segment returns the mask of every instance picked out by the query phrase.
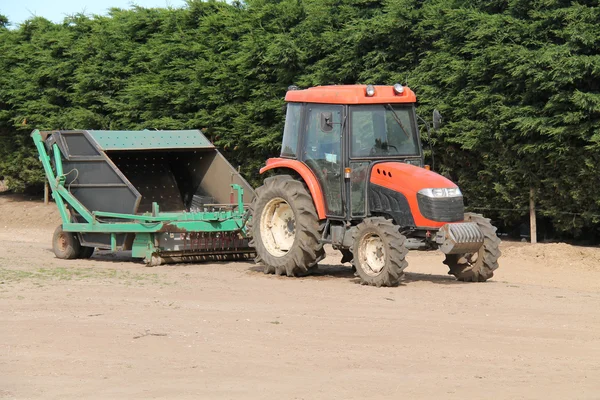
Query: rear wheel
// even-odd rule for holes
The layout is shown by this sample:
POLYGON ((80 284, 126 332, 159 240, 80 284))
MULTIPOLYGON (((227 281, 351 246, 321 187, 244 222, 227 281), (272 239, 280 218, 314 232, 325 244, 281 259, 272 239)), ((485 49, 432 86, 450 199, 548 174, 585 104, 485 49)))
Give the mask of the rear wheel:
POLYGON ((496 234, 496 228, 491 224, 489 219, 485 218, 479 214, 467 213, 465 216, 465 222, 475 222, 484 235, 484 242, 481 248, 475 253, 455 254, 446 255, 445 263, 449 268, 449 274, 454 275, 459 281, 472 282, 483 282, 493 277, 495 271, 498 267, 498 259, 501 254, 499 248, 500 240, 496 234))
POLYGON ((265 179, 264 185, 257 189, 255 198, 251 206, 252 216, 252 221, 249 225, 252 235, 251 246, 255 247, 257 255, 256 262, 264 264, 264 272, 290 276, 304 275, 322 259, 325 255, 323 244, 319 242, 322 228, 315 209, 312 198, 304 184, 287 175, 281 175, 265 179))
POLYGON ((408 251, 405 246, 405 238, 399 231, 398 226, 391 221, 382 217, 365 218, 357 227, 353 240, 353 264, 362 284, 377 286, 394 286, 398 284, 404 270, 408 265, 405 258, 408 251))
POLYGON ((74 259, 78 257, 80 253, 81 246, 79 241, 75 233, 63 231, 62 225, 59 225, 54 231, 52 244, 54 253, 57 258, 64 259, 74 259))

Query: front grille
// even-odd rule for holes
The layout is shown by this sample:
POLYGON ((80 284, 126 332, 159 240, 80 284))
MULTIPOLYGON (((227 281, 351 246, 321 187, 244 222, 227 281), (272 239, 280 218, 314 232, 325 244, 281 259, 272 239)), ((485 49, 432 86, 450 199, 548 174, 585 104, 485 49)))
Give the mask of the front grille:
POLYGON ((443 197, 433 198, 420 194, 417 194, 418 205, 421 213, 424 217, 434 221, 451 222, 462 221, 464 218, 464 209, 463 198, 462 196, 454 197, 443 197))

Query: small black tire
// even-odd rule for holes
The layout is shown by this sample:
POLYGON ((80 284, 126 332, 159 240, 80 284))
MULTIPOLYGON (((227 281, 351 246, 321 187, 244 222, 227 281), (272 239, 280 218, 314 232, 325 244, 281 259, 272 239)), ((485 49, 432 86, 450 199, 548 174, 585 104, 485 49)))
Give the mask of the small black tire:
POLYGON ((252 238, 249 244, 256 249, 256 255, 255 262, 264 265, 263 272, 269 274, 296 276, 303 276, 313 271, 316 267, 317 263, 325 257, 323 245, 320 241, 323 225, 319 219, 311 195, 303 182, 296 180, 289 175, 278 175, 264 180, 264 185, 256 189, 256 195, 250 207, 252 218, 248 225, 252 238), (270 208, 280 206, 287 207, 287 230, 286 235, 293 233, 293 240, 288 242, 290 248, 283 250, 277 250, 277 244, 270 243, 270 239, 262 237, 269 234, 274 238, 274 232, 261 232, 261 227, 265 229, 263 218, 270 218, 270 208))
POLYGON ((465 222, 473 222, 477 224, 484 236, 484 243, 477 253, 459 254, 447 254, 444 262, 449 268, 448 274, 455 276, 457 280, 467 282, 484 282, 493 277, 495 270, 499 267, 498 260, 501 255, 499 245, 501 241, 496 234, 497 228, 492 225, 489 219, 485 218, 481 214, 465 213, 465 222), (475 261, 471 261, 474 255, 476 255, 475 261))
POLYGON ((84 259, 88 259, 91 258, 95 250, 95 247, 81 246, 79 256, 78 258, 84 259))
POLYGON ((356 274, 360 279, 361 284, 380 287, 385 286, 394 286, 398 285, 404 270, 408 265, 406 258, 408 251, 405 245, 406 238, 399 231, 399 227, 390 220, 382 217, 365 218, 358 226, 353 236, 353 245, 352 249, 353 257, 352 261, 356 270, 356 274))
POLYGON ((55 256, 60 259, 73 259, 78 258, 81 248, 80 243, 75 233, 63 231, 62 225, 59 225, 55 230, 53 236, 52 245, 55 256))

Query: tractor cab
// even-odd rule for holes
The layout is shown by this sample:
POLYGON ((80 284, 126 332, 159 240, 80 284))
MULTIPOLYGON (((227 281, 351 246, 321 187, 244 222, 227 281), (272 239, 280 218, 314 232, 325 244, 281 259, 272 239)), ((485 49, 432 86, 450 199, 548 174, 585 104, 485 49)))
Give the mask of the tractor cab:
POLYGON ((327 217, 344 219, 365 216, 367 198, 365 188, 372 164, 384 161, 402 162, 419 167, 423 167, 423 154, 416 119, 415 107, 416 97, 410 89, 401 85, 389 86, 372 86, 351 85, 317 87, 304 90, 290 90, 286 96, 287 108, 281 158, 299 160, 308 166, 317 178, 325 196, 325 206, 327 217))
POLYGON ((269 159, 260 172, 273 171, 275 175, 264 180, 264 185, 257 189, 252 208, 252 245, 256 247, 258 262, 264 264, 265 272, 294 276, 311 270, 324 256, 323 244, 328 243, 343 253, 342 264, 351 260, 363 284, 391 286, 397 283, 406 265, 405 255, 407 249, 439 249, 446 254, 446 261, 451 273, 461 280, 482 281, 489 279, 498 265, 498 241, 493 226, 480 215, 465 214, 462 193, 454 183, 442 176, 425 168, 415 109, 416 95, 409 88, 397 84, 392 86, 357 85, 323 86, 300 90, 292 87, 286 94, 287 110, 280 157, 269 159))

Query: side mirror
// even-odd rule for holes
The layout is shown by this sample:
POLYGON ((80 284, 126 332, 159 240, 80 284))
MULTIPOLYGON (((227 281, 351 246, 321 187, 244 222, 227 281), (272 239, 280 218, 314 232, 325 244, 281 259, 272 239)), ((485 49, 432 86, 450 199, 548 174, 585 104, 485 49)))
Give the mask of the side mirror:
POLYGON ((433 112, 433 126, 435 130, 438 130, 439 129, 443 119, 440 113, 436 108, 433 112))
POLYGON ((333 117, 332 112, 323 112, 321 113, 320 114, 320 127, 321 131, 326 132, 331 132, 333 129, 333 117))

